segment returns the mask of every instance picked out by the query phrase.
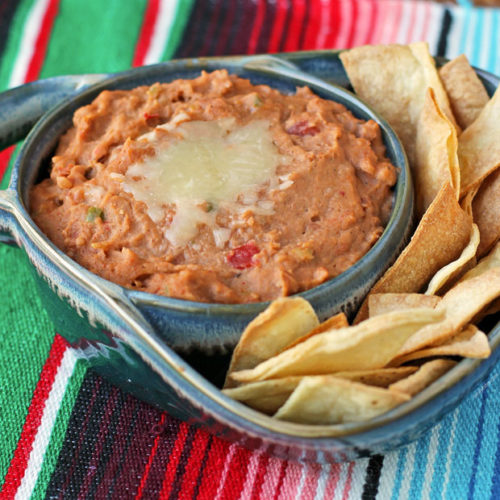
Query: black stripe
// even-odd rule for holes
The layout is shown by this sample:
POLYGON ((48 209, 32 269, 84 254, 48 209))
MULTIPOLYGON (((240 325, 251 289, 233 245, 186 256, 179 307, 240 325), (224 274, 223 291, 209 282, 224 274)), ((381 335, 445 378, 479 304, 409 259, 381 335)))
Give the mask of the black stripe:
POLYGON ((205 20, 210 18, 210 9, 214 9, 212 2, 201 0, 197 0, 191 11, 188 23, 183 33, 182 39, 176 51, 175 57, 197 57, 203 45, 208 24, 205 20), (208 7, 208 12, 205 12, 205 7, 208 7))
POLYGON ((109 422, 105 439, 98 460, 98 465, 87 494, 87 498, 95 498, 95 494, 105 474, 109 461, 112 456, 113 448, 115 444, 115 440, 117 429, 119 426, 121 413, 127 402, 127 395, 118 389, 115 389, 118 391, 117 400, 110 419, 109 422))
POLYGON ((276 13, 276 8, 275 4, 266 1, 266 8, 263 25, 261 31, 259 35, 259 41, 257 45, 257 53, 265 53, 269 52, 269 44, 276 13))
POLYGON ((453 20, 450 10, 446 8, 443 13, 443 16, 441 24, 441 28, 438 42, 437 47, 437 56, 445 56, 447 49, 447 41, 450 31, 453 20))
POLYGON ((299 40, 299 50, 302 50, 304 45, 307 28, 309 21, 310 14, 309 3, 311 2, 305 2, 305 7, 306 7, 300 35, 299 40))
POLYGON ((197 498, 203 477, 203 475, 206 465, 208 458, 209 452, 211 448, 213 441, 213 435, 209 435, 209 440, 207 444, 198 475, 197 480, 195 487, 193 491, 192 500, 194 500, 197 498))
POLYGON ((9 33, 11 32, 10 28, 11 22, 17 10, 20 0, 2 0, 0 3, 0 58, 1 58, 5 49, 7 42, 9 33))
POLYGON ((377 495, 378 491, 381 470, 383 465, 384 458, 380 455, 375 455, 370 458, 367 468, 366 476, 362 494, 362 500, 368 500, 375 499, 377 495))
POLYGON ((251 26, 249 17, 242 15, 245 10, 245 5, 249 4, 249 2, 235 2, 233 9, 235 9, 234 16, 229 35, 229 41, 228 46, 229 50, 224 53, 238 55, 244 53, 248 42, 249 32, 251 26))
POLYGON ((223 26, 224 20, 227 14, 227 2, 224 0, 219 0, 219 2, 215 2, 221 4, 218 7, 214 5, 213 9, 218 8, 217 18, 212 22, 210 26, 212 34, 208 50, 208 55, 212 56, 216 55, 217 50, 217 46, 219 39, 219 34, 223 26))
POLYGON ((130 422, 129 426, 127 430, 127 437, 126 442, 121 454, 119 462, 119 466, 115 472, 114 476, 108 490, 107 497, 108 499, 113 497, 114 490, 117 478, 119 477, 123 468, 125 464, 125 458, 127 455, 129 447, 132 441, 132 437, 133 437, 137 419, 141 405, 134 399, 130 395, 131 402, 128 404, 133 404, 135 405, 132 418, 130 422))

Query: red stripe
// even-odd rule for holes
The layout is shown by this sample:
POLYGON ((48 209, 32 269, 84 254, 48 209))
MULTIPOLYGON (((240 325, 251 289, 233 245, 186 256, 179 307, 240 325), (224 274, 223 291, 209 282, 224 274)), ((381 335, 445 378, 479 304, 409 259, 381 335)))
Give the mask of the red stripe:
POLYGON ((170 456, 170 458, 166 467, 166 472, 164 477, 161 491, 159 497, 161 499, 170 497, 169 496, 173 485, 179 462, 186 440, 189 429, 189 425, 183 422, 179 427, 179 432, 170 456))
POLYGON ((343 494, 343 500, 347 500, 349 497, 350 492, 352 484, 352 474, 355 463, 350 461, 348 469, 346 482, 343 494))
POLYGON ((185 471, 180 490, 186 498, 193 498, 198 476, 203 460, 204 455, 209 442, 210 436, 208 433, 202 430, 198 430, 195 435, 192 446, 192 450, 186 466, 185 471))
POLYGON ((28 463, 34 440, 41 422, 46 401, 49 395, 59 367, 68 345, 64 339, 58 335, 56 335, 47 359, 43 367, 29 407, 27 416, 13 457, 9 467, 1 493, 1 498, 12 498, 18 489, 25 472, 28 463))
POLYGON ((287 9, 289 8, 287 0, 277 0, 277 5, 272 29, 269 42, 268 49, 269 52, 278 52, 280 47, 280 43, 286 19, 287 13, 287 9))
POLYGON ((227 2, 227 8, 226 17, 223 25, 221 30, 218 35, 218 42, 215 51, 215 55, 221 54, 225 54, 229 53, 228 48, 232 41, 229 38, 230 31, 234 20, 235 14, 235 10, 237 7, 236 2, 227 2))
POLYGON ((213 500, 217 486, 215 486, 215 492, 214 489, 214 485, 218 485, 221 475, 223 471, 227 455, 229 451, 230 443, 218 438, 214 438, 208 456, 204 469, 204 472, 200 484, 197 500, 213 500))
POLYGON ((232 457, 220 497, 221 500, 233 500, 239 496, 243 487, 250 458, 252 452, 244 448, 237 446, 232 457))
POLYGON ((375 27, 378 26, 379 21, 378 17, 380 11, 377 0, 371 0, 372 13, 371 28, 366 31, 365 38, 363 44, 373 43, 373 38, 376 31, 375 27))
MULTIPOLYGON (((146 465, 143 473, 141 476, 141 481, 138 487, 137 492, 135 498, 138 499, 142 497, 143 492, 149 473, 152 464, 161 438, 161 434, 158 434, 155 438, 153 444, 149 457, 148 461, 146 465)), ((158 424, 159 426, 163 426, 166 418, 166 414, 162 412, 160 420, 158 424)))
POLYGON ((156 24, 159 11, 159 0, 148 0, 148 4, 144 15, 143 22, 137 43, 132 65, 135 66, 141 66, 143 65, 152 40, 155 24, 156 24))
POLYGON ((353 45, 354 40, 355 36, 356 21, 358 13, 358 6, 357 1, 353 1, 351 5, 352 5, 352 9, 351 16, 352 21, 350 26, 350 30, 347 42, 346 48, 351 48, 353 45))
POLYGON ((338 35, 340 25, 342 21, 341 16, 340 4, 337 0, 330 5, 330 10, 331 12, 330 17, 331 21, 328 34, 326 38, 324 48, 335 48, 335 41, 338 35))
POLYGON ((15 145, 13 145, 2 151, 0 151, 0 181, 1 181, 7 170, 9 163, 11 157, 14 151, 15 147, 15 145))
POLYGON ((42 21, 41 28, 36 40, 34 49, 25 78, 25 82, 29 82, 37 79, 38 78, 45 58, 50 37, 55 18, 57 14, 59 6, 59 0, 50 0, 42 21))
POLYGON ((263 25, 265 15, 266 7, 266 0, 258 0, 257 10, 254 23, 251 31, 248 46, 248 53, 252 54, 256 53, 259 40, 263 25))
POLYGON ((291 5, 289 5, 290 13, 291 17, 288 29, 286 34, 286 38, 284 46, 284 51, 294 51, 299 50, 300 40, 305 14, 306 4, 304 0, 291 0, 291 5))

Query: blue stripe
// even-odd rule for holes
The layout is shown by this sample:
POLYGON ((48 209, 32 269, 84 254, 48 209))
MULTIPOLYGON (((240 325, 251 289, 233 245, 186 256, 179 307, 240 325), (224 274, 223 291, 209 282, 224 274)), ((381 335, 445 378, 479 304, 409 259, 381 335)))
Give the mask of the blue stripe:
POLYGON ((451 445, 451 439, 457 435, 452 436, 453 422, 455 412, 452 412, 443 419, 440 431, 439 442, 436 459, 433 465, 434 471, 431 485, 430 496, 432 498, 442 498, 443 494, 443 489, 447 463, 446 461, 448 450, 451 445))
POLYGON ((392 500, 397 500, 399 497, 403 475, 405 475, 405 468, 407 451, 408 447, 405 447, 399 451, 399 454, 397 466, 397 470, 395 476, 394 486, 392 494, 392 500))
POLYGON ((426 433, 423 439, 418 439, 414 461, 413 475, 410 485, 410 493, 409 498, 419 500, 422 498, 422 488, 428 461, 429 445, 432 433, 432 430, 426 433))
POLYGON ((466 29, 470 26, 472 13, 472 9, 470 7, 466 7, 461 10, 461 15, 464 20, 463 24, 464 28, 460 36, 459 49, 457 55, 462 54, 466 54, 467 37, 468 29, 466 29))
POLYGON ((480 67, 481 65, 480 55, 482 50, 488 50, 488 43, 483 43, 482 30, 484 23, 484 9, 474 9, 474 14, 475 20, 473 41, 471 51, 472 49, 472 57, 473 65, 480 67))
POLYGON ((472 498, 475 492, 477 469, 478 471, 478 462, 479 454, 483 437, 484 415, 486 398, 488 390, 488 386, 486 385, 482 387, 480 411, 478 423, 478 429, 476 435, 476 439, 473 456, 472 470, 469 483, 468 492, 468 498, 472 498))
POLYGON ((469 487, 469 482, 473 465, 473 450, 475 445, 477 432, 477 423, 479 419, 480 409, 479 399, 481 395, 477 389, 473 393, 466 398, 460 406, 456 428, 452 454, 450 458, 451 464, 449 483, 447 491, 447 498, 455 500, 459 492, 464 498, 469 487))

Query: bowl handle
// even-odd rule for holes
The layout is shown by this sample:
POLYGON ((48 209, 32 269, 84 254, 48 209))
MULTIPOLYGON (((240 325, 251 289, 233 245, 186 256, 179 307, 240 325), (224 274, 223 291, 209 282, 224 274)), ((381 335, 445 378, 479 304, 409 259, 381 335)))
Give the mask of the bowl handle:
POLYGON ((32 127, 41 116, 65 98, 74 96, 88 87, 109 77, 105 74, 90 74, 88 75, 79 75, 59 76, 33 82, 10 89, 0 94, 0 150, 24 138, 32 127))

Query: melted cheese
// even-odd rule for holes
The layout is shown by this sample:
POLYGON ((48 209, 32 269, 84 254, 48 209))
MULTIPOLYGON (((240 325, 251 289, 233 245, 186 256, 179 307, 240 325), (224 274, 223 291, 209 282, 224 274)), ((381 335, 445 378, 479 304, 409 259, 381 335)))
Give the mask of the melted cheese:
POLYGON ((255 120, 244 126, 237 127, 233 118, 214 121, 194 121, 181 123, 174 130, 177 137, 167 142, 158 138, 160 134, 151 133, 141 138, 155 147, 155 154, 142 162, 131 165, 128 169, 123 184, 125 190, 147 205, 148 214, 154 222, 161 223, 165 216, 165 208, 174 206, 175 214, 172 221, 165 230, 165 236, 175 246, 183 245, 196 236, 199 224, 205 224, 212 228, 216 242, 221 247, 229 237, 229 232, 216 226, 217 209, 221 206, 252 209, 257 213, 273 214, 273 203, 268 200, 258 201, 258 191, 267 181, 270 187, 279 187, 281 179, 276 176, 276 168, 283 160, 272 140, 268 120, 255 120))

